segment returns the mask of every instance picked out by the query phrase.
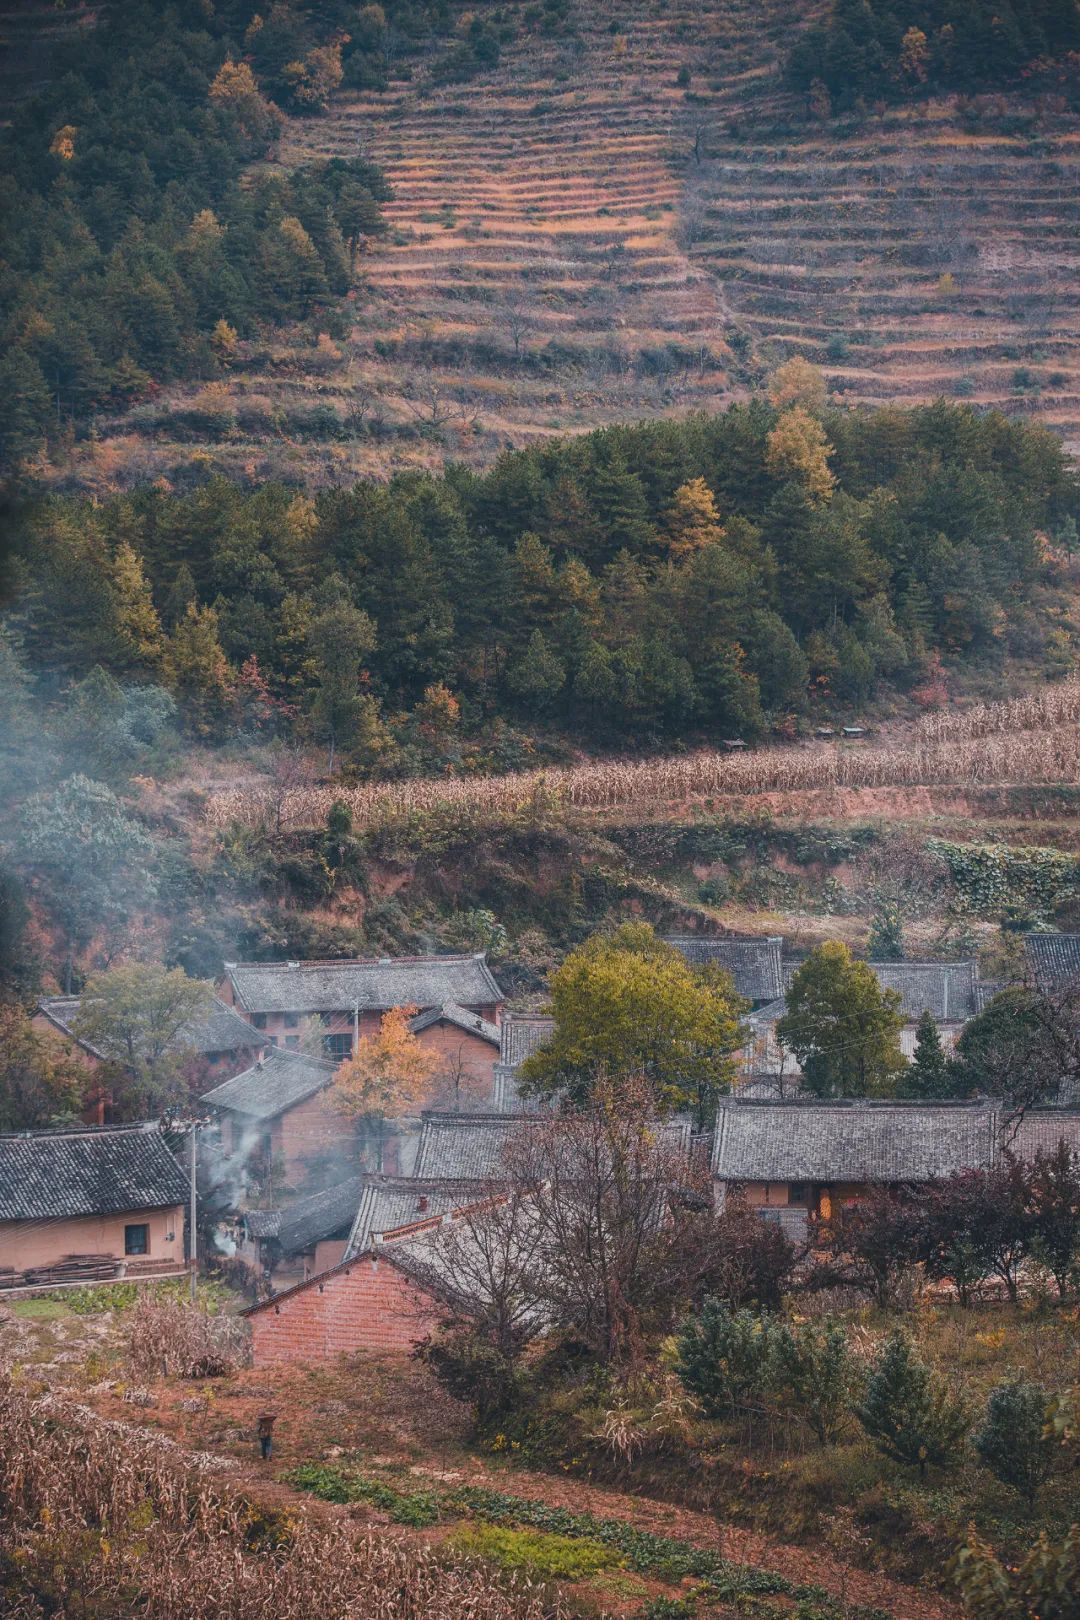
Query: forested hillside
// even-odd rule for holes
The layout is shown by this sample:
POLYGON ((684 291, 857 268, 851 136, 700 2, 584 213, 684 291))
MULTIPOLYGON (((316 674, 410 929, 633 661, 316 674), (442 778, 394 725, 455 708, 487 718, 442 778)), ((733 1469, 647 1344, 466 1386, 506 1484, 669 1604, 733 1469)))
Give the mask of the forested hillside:
POLYGON ((462 762, 520 764, 540 734, 638 746, 651 740, 759 736, 770 723, 793 732, 802 717, 850 711, 889 689, 940 702, 946 676, 997 678, 1008 662, 1065 672, 1073 654, 1054 588, 1075 533, 1076 483, 1057 442, 1044 430, 953 406, 873 413, 827 411, 814 370, 795 362, 773 376, 770 400, 683 422, 624 427, 503 456, 489 473, 408 474, 310 498, 276 483, 247 494, 219 478, 183 497, 152 488, 101 504, 60 497, 27 507, 18 528, 16 598, 8 640, 47 699, 74 681, 103 702, 99 673, 168 689, 191 736, 284 735, 322 742, 334 763, 389 773, 462 762))

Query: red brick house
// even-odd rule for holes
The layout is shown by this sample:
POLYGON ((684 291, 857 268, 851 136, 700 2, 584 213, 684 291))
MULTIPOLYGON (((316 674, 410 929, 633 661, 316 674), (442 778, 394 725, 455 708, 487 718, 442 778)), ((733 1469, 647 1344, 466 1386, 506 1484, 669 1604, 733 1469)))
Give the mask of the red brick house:
POLYGON ((189 1185, 156 1123, 101 1128, 87 1127, 0 1135, 0 1276, 8 1285, 56 1282, 83 1277, 178 1271, 184 1268, 184 1213, 189 1185))
POLYGON ((359 1350, 385 1354, 406 1354, 438 1324, 446 1301, 432 1289, 432 1267, 424 1262, 446 1216, 418 1222, 379 1237, 366 1252, 315 1275, 243 1313, 251 1324, 254 1367, 313 1362, 359 1350))
POLYGON ((356 1132, 348 1121, 325 1098, 338 1067, 336 1062, 272 1046, 248 1068, 206 1092, 200 1100, 214 1109, 220 1121, 221 1147, 226 1161, 236 1159, 238 1168, 255 1154, 280 1167, 288 1184, 299 1187, 313 1163, 335 1155, 346 1155, 356 1132))

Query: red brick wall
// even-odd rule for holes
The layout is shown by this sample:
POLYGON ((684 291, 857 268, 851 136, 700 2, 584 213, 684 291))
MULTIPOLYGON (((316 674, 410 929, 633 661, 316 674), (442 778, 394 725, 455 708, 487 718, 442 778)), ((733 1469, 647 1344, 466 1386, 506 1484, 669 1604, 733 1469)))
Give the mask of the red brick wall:
POLYGON ((309 1363, 357 1350, 391 1353, 409 1353, 415 1341, 425 1336, 438 1317, 435 1302, 415 1289, 397 1269, 384 1260, 363 1257, 343 1270, 325 1276, 321 1284, 314 1281, 297 1292, 263 1308, 250 1318, 253 1338, 253 1359, 256 1367, 294 1363, 309 1363))

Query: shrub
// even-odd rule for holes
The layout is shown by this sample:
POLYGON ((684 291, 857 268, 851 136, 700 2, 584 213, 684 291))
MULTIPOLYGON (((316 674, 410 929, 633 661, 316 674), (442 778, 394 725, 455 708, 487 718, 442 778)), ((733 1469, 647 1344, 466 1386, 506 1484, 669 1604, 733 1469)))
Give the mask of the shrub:
POLYGON ((1053 1468, 1056 1439, 1047 1423, 1048 1395, 1041 1386, 1018 1379, 997 1385, 990 1393, 983 1428, 973 1437, 975 1450, 997 1479, 1017 1492, 1031 1505, 1053 1468))
POLYGON ((961 1403, 953 1398, 916 1355, 906 1336, 898 1332, 889 1337, 870 1374, 863 1402, 854 1408, 856 1416, 882 1452, 897 1462, 918 1466, 924 1477, 928 1465, 949 1466, 958 1461, 967 1429, 967 1415, 961 1403))
POLYGON ((733 1311, 716 1298, 705 1300, 699 1315, 688 1319, 678 1337, 677 1375, 684 1387, 698 1399, 707 1416, 716 1417, 727 1414, 750 1395, 760 1392, 768 1381, 771 1323, 747 1310, 733 1311))
POLYGON ((822 1324, 807 1322, 796 1325, 779 1325, 772 1342, 773 1374, 777 1388, 784 1391, 791 1404, 805 1419, 822 1444, 830 1444, 838 1439, 849 1419, 850 1404, 858 1379, 858 1373, 845 1330, 840 1323, 828 1320, 822 1324))
POLYGON ((760 1309, 778 1309, 784 1289, 796 1266, 799 1252, 784 1230, 775 1222, 766 1222, 744 1203, 733 1200, 728 1202, 719 1217, 710 1221, 702 1236, 702 1259, 698 1297, 710 1296, 734 1308, 755 1305, 760 1309))
POLYGON ((1075 1620, 1076 1596, 1080 1583, 1080 1526, 1074 1525, 1060 1542, 1053 1543, 1044 1531, 1020 1563, 1006 1566, 997 1557, 992 1548, 972 1531, 951 1565, 954 1579, 963 1597, 967 1612, 978 1620, 1075 1620))
POLYGON ((605 1568, 621 1565, 625 1560, 610 1548, 597 1541, 533 1530, 504 1528, 491 1525, 468 1525, 457 1530, 450 1540, 456 1551, 488 1560, 507 1570, 521 1571, 533 1577, 575 1580, 592 1575, 605 1568))

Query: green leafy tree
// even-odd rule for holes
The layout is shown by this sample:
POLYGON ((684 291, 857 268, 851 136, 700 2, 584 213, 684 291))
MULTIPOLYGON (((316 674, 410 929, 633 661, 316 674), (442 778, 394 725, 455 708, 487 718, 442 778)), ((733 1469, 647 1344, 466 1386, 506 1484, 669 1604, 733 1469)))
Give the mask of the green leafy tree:
POLYGON ((43 1039, 35 1033, 25 1012, 16 1003, 0 1002, 0 1131, 13 1131, 42 1128, 75 1122, 79 1105, 86 1087, 87 1071, 64 1058, 56 1044, 43 1039))
POLYGON ((973 1441, 976 1452, 998 1480, 1017 1492, 1032 1506, 1053 1468, 1057 1442, 1047 1423, 1049 1398, 1046 1389, 1023 1379, 1015 1379, 996 1386, 989 1395, 984 1421, 973 1441))
POLYGON ((523 1084, 531 1093, 549 1096, 563 1094, 576 1103, 585 1101, 600 1076, 615 1082, 641 1077, 649 1087, 659 1109, 693 1108, 702 1124, 709 1118, 717 1095, 728 1087, 733 1070, 732 1055, 741 1042, 740 1014, 745 1008, 726 975, 694 970, 677 949, 660 940, 647 924, 625 924, 610 935, 597 935, 568 955, 549 980, 555 1028, 552 1040, 527 1059, 521 1070, 523 1084))
POLYGON ((920 1017, 916 1031, 916 1044, 913 1058, 897 1089, 900 1096, 927 1100, 947 1098, 955 1095, 954 1083, 936 1022, 929 1011, 924 1011, 920 1017))
POLYGON ((707 1299, 698 1314, 687 1319, 677 1337, 676 1373, 682 1385, 697 1399, 706 1415, 713 1418, 731 1416, 740 1404, 768 1388, 774 1328, 772 1320, 744 1309, 735 1311, 719 1300, 707 1299))
POLYGON ((87 946, 99 929, 115 932, 124 927, 137 907, 151 904, 156 894, 155 845, 149 833, 126 812, 111 788, 76 774, 55 790, 31 796, 23 805, 18 853, 34 878, 42 898, 63 929, 67 945, 65 979, 69 990, 75 955, 87 946))
POLYGON ((839 942, 828 942, 815 949, 795 973, 786 998, 786 1012, 777 1025, 777 1038, 799 1060, 807 1090, 821 1097, 889 1095, 906 1066, 898 1041, 902 1022, 899 1010, 900 996, 882 988, 869 965, 853 959, 846 945, 839 942))
POLYGON ((1054 1096, 1059 1086, 1069 1043, 1067 1032, 1059 1032, 1053 1009, 1038 992, 1023 986, 1011 986, 1000 992, 961 1030, 949 1067, 956 1095, 987 1095, 1030 1106, 1054 1096))
POLYGON ((864 1399, 853 1408, 861 1424, 885 1455, 905 1465, 917 1466, 924 1477, 929 1466, 950 1467, 960 1460, 969 1421, 963 1404, 956 1400, 918 1357, 906 1335, 897 1331, 887 1340, 874 1363, 867 1382, 864 1399))
POLYGON ((822 1323, 811 1321, 777 1326, 770 1345, 775 1386, 783 1397, 807 1422, 822 1445, 835 1443, 842 1435, 850 1420, 851 1401, 859 1383, 858 1365, 850 1347, 845 1327, 832 1319, 822 1323))
POLYGON ((73 1027, 79 1037, 100 1052, 131 1080, 128 1090, 119 1092, 119 1105, 136 1114, 182 1101, 185 1091, 180 1068, 185 1058, 193 1055, 189 1031, 213 1006, 213 986, 190 978, 180 969, 166 969, 155 964, 131 963, 110 969, 87 980, 73 1027))

